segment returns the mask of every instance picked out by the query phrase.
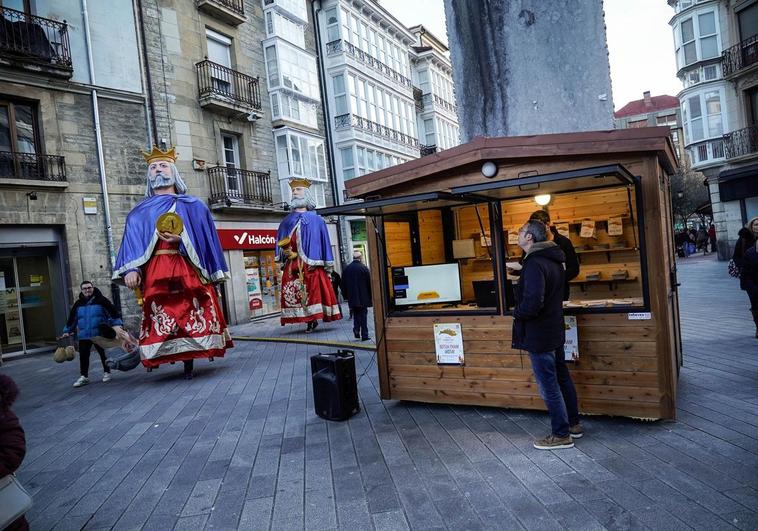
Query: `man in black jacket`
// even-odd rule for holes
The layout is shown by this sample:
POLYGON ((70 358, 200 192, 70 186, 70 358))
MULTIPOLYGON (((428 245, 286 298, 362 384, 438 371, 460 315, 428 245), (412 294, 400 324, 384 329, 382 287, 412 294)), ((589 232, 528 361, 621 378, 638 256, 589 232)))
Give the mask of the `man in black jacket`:
POLYGON ((526 252, 518 285, 515 290, 516 298, 512 335, 513 347, 528 351, 535 378, 551 419, 552 434, 533 443, 536 449, 558 449, 574 447, 573 439, 581 437, 583 433, 579 420, 576 392, 564 358, 565 331, 562 304, 564 284, 564 253, 556 243, 547 240, 547 226, 540 221, 530 220, 519 230, 518 244, 526 252))
POLYGON ((368 308, 372 306, 371 282, 369 270, 362 262, 362 253, 356 250, 353 254, 353 260, 343 271, 341 288, 343 296, 347 301, 353 316, 353 328, 355 339, 360 338, 363 342, 369 340, 368 326, 367 321, 368 308))
POLYGON ((564 253, 565 257, 565 274, 563 300, 569 300, 570 296, 570 281, 578 276, 580 268, 578 258, 573 245, 570 239, 560 234, 552 223, 548 212, 544 210, 537 210, 531 214, 530 219, 540 221, 548 227, 552 235, 552 239, 564 253))

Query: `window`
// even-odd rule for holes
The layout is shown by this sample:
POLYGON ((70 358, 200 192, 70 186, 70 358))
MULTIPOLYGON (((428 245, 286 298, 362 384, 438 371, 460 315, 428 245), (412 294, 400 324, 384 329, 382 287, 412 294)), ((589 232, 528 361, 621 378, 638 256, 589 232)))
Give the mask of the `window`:
POLYGON ((350 23, 351 16, 349 12, 343 8, 341 10, 341 33, 342 39, 346 41, 351 42, 350 23))
POLYGON ((432 118, 424 120, 425 140, 425 145, 435 145, 435 137, 434 122, 432 118))
POLYGON ((675 125, 676 123, 676 115, 674 114, 668 114, 670 115, 658 116, 656 118, 656 125, 675 125))
POLYGON ((337 15, 337 10, 336 6, 326 10, 327 28, 327 42, 332 42, 337 40, 340 38, 339 33, 339 21, 337 15))
POLYGON ((212 84, 215 91, 226 94, 233 94, 233 86, 230 72, 225 69, 231 69, 232 65, 231 54, 231 39, 209 29, 206 29, 208 60, 220 66, 211 68, 210 73, 212 84))
POLYGON ((18 101, 17 102, 0 100, 0 177, 20 177, 33 178, 42 177, 43 167, 37 163, 36 157, 28 157, 8 155, 7 152, 35 155, 42 152, 39 141, 37 104, 18 101))
POLYGON ((703 93, 692 95, 683 101, 683 123, 686 144, 691 144, 709 138, 717 138, 721 137, 725 129, 722 112, 722 97, 721 90, 711 90, 703 93))
POLYGON ((281 179, 287 179, 291 177, 305 177, 312 181, 326 182, 327 178, 327 172, 324 151, 323 139, 285 129, 282 133, 277 129, 276 142, 278 172, 281 179))
POLYGON ((644 119, 640 120, 628 121, 628 128, 639 128, 646 127, 647 125, 647 119, 644 119))
POLYGON ((342 171, 343 179, 347 180, 355 177, 355 170, 352 147, 348 148, 340 148, 340 152, 342 167, 342 171))
POLYGON ((240 168, 239 141, 238 136, 233 134, 221 133, 222 143, 222 151, 224 164, 226 168, 226 182, 228 194, 239 196, 241 192, 238 173, 236 170, 240 168))
POLYGON ((699 13, 689 18, 682 20, 678 28, 674 33, 678 67, 681 68, 701 60, 711 59, 720 56, 715 11, 708 11, 699 13))
POLYGON ((739 31, 740 35, 739 37, 740 41, 746 40, 758 34, 758 3, 755 3, 737 13, 739 31))
POLYGON ((704 94, 705 103, 705 107, 707 115, 708 131, 708 136, 712 138, 723 135, 723 130, 721 114, 721 105, 719 91, 711 91, 704 94))
POLYGON ((340 74, 332 77, 335 103, 335 113, 339 116, 349 112, 345 87, 345 81, 344 74, 340 74))
POLYGON ((3 0, 0 4, 2 7, 12 9, 23 12, 27 14, 31 14, 30 4, 30 0, 3 0))
POLYGON ((279 87, 279 72, 277 59, 276 46, 269 46, 265 48, 266 66, 268 74, 268 82, 270 88, 279 87))
POLYGON ((704 134, 702 120, 702 113, 701 109, 700 96, 698 95, 686 99, 687 114, 687 125, 691 141, 696 142, 704 138, 704 134))
POLYGON ((359 98, 357 92, 357 78, 352 74, 348 74, 348 85, 350 96, 351 112, 357 115, 361 115, 359 98))
POLYGON ((266 12, 266 28, 268 36, 277 36, 302 48, 305 48, 304 26, 284 16, 278 12, 270 10, 266 12))

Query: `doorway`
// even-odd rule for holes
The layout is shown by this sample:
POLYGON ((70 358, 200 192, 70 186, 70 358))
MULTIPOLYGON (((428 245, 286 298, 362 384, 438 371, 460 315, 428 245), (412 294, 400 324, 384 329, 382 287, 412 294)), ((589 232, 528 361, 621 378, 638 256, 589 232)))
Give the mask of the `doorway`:
POLYGON ((53 297, 57 287, 54 267, 48 254, 37 254, 26 256, 0 256, 0 351, 3 355, 17 353, 28 353, 49 350, 56 346, 57 324, 61 324, 62 320, 55 310, 62 300, 61 296, 53 297))

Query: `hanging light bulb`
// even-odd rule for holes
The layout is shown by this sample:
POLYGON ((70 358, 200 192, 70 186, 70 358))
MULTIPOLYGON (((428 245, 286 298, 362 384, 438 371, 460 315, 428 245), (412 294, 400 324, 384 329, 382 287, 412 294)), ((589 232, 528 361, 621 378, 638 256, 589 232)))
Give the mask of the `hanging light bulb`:
POLYGON ((539 194, 541 195, 536 195, 535 194, 534 199, 537 204, 541 206, 544 206, 550 203, 551 199, 551 195, 549 194, 539 194))

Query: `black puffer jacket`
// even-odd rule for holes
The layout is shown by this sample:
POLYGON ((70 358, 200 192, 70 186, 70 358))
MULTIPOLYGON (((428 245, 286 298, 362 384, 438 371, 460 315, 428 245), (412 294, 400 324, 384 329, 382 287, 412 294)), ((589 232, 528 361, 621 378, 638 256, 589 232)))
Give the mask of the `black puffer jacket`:
POLYGON ((565 253, 553 242, 541 242, 535 244, 525 258, 518 285, 515 289, 516 303, 513 314, 514 318, 512 340, 513 347, 531 352, 548 352, 561 347, 565 341, 565 332, 562 306, 565 274, 565 253))
MULTIPOLYGON (((742 228, 738 233, 738 239, 735 246, 732 258, 737 266, 742 270, 748 266, 746 262, 745 254, 755 243, 755 238, 751 230, 747 228, 742 228)), ((744 290, 748 289, 746 278, 746 274, 741 273, 740 278, 740 288, 744 290)))

